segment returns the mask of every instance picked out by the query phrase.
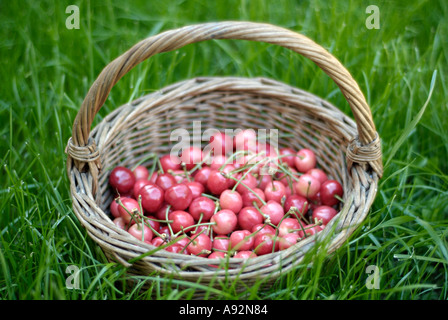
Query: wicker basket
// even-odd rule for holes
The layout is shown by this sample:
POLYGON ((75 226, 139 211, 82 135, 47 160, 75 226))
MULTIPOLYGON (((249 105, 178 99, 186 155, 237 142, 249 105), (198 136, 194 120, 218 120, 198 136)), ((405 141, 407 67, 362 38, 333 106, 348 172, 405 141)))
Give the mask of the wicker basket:
MULTIPOLYGON (((378 181, 382 174, 382 160, 380 140, 375 128, 370 109, 358 85, 337 59, 316 43, 304 36, 280 27, 260 23, 227 21, 194 25, 164 32, 141 41, 106 66, 90 89, 73 124, 72 136, 67 143, 67 166, 74 212, 89 235, 102 249, 109 259, 125 265, 131 275, 147 275, 155 271, 161 275, 212 286, 220 286, 222 281, 241 281, 241 286, 248 286, 262 277, 267 285, 301 263, 305 255, 321 237, 327 240, 326 250, 330 253, 342 245, 366 216, 377 192, 378 181), (110 217, 109 208, 113 196, 108 185, 108 174, 113 166, 120 164, 130 167, 145 158, 149 152, 161 154, 168 153, 171 146, 170 132, 177 128, 192 128, 193 121, 201 121, 202 130, 209 128, 227 129, 250 128, 278 129, 281 134, 278 147, 310 148, 317 153, 319 166, 326 168, 329 176, 342 182, 345 191, 338 218, 318 235, 309 237, 286 250, 258 257, 245 262, 240 259, 229 258, 229 268, 217 269, 209 265, 220 261, 159 250, 148 255, 156 247, 142 242, 115 226, 110 217), (118 80, 139 63, 158 53, 176 50, 186 45, 210 39, 235 39, 265 42, 288 48, 312 60, 337 84, 350 106, 354 116, 354 121, 331 104, 311 94, 276 81, 264 78, 204 77, 187 80, 174 84, 122 106, 105 117, 95 128, 91 130, 93 119, 107 99, 109 93, 118 80)), ((195 296, 200 297, 202 293, 199 289, 195 296)))

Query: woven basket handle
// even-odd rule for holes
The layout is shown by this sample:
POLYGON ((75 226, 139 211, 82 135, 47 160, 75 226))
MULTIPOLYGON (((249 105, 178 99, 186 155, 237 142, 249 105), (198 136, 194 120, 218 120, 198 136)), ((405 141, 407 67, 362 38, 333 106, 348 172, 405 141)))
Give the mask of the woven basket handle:
POLYGON ((348 146, 347 157, 349 168, 353 162, 365 165, 367 162, 381 178, 382 172, 381 146, 372 117, 371 111, 357 83, 343 65, 333 56, 322 47, 303 35, 297 33, 284 28, 262 23, 229 21, 221 22, 198 24, 167 31, 140 41, 105 67, 88 92, 76 117, 73 125, 72 136, 67 146, 69 155, 80 171, 87 163, 91 170, 98 170, 100 165, 99 156, 95 146, 89 138, 92 123, 95 116, 105 102, 113 86, 128 72, 141 62, 158 53, 172 51, 193 43, 214 39, 234 39, 264 42, 281 46, 292 50, 310 59, 322 69, 337 84, 350 106, 357 124, 358 134, 348 146))

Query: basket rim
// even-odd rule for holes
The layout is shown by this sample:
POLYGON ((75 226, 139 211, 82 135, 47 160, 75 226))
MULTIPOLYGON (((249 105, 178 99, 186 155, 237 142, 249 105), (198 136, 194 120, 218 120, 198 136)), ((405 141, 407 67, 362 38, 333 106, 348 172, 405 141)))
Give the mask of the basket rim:
MULTIPOLYGON (((81 173, 75 165, 68 168, 71 187, 71 195, 73 200, 79 199, 86 205, 93 205, 95 197, 89 184, 94 178, 90 171, 81 173), (79 188, 79 181, 87 181, 87 187, 79 188), (76 179, 78 181, 78 185, 73 184, 76 179)), ((87 217, 84 210, 74 204, 74 211, 77 216, 79 221, 87 228, 90 235, 95 239, 101 238, 100 232, 94 229, 93 224, 97 227, 109 227, 115 232, 121 233, 115 226, 105 212, 103 211, 95 204, 95 209, 99 215, 88 221, 92 217, 87 217), (106 217, 109 224, 104 225, 104 222, 99 219, 106 217)), ((358 178, 357 183, 359 187, 366 183, 372 187, 368 196, 364 204, 364 207, 358 220, 362 222, 375 196, 379 177, 375 172, 371 172, 371 178, 367 182, 359 181, 366 177, 358 178)), ((248 80, 247 78, 233 77, 211 77, 209 78, 201 77, 196 80, 185 80, 162 89, 163 94, 170 94, 172 89, 176 89, 184 83, 193 81, 199 82, 203 85, 205 81, 212 80, 219 81, 241 79, 248 80)), ((267 259, 275 260, 277 264, 282 260, 284 256, 290 257, 285 252, 273 253, 263 256, 257 257, 249 266, 255 266, 254 268, 267 259)), ((187 266, 189 261, 196 262, 205 262, 204 257, 190 257, 180 254, 173 253, 168 255, 182 260, 184 266, 187 266)), ((134 107, 146 100, 143 98, 153 95, 160 95, 161 91, 153 94, 149 94, 136 99, 132 102, 116 109, 114 112, 124 112, 125 108, 134 107)), ((142 244, 139 240, 131 238, 131 236, 126 234, 126 242, 134 246, 139 247, 156 248, 148 244, 142 244)), ((292 88, 291 86, 277 81, 264 78, 248 78, 252 81, 264 82, 264 84, 275 85, 285 85, 292 88)), ((351 168, 351 171, 361 175, 366 172, 361 166, 356 165, 351 168)), ((99 147, 96 151, 100 153, 102 144, 93 137, 91 142, 99 147)), ((357 228, 353 227, 348 230, 344 239, 348 238, 351 233, 357 228)), ((312 95, 325 102, 325 100, 305 91, 302 92, 312 95)), ((119 262, 125 264, 127 260, 118 258, 119 262)), ((91 131, 93 135, 98 133, 96 130, 98 126, 91 131)), ((348 206, 344 205, 346 212, 349 212, 348 206)), ((233 260, 237 264, 237 258, 228 258, 233 260)), ((188 271, 188 275, 192 276, 195 274, 188 271)), ((215 261, 207 260, 207 264, 215 261)), ((343 113, 336 107, 336 111, 343 113)), ((96 240, 95 241, 101 246, 101 243, 96 240)), ((295 250, 299 247, 296 243, 295 250)), ((181 276, 186 276, 183 272, 181 276)), ((357 202, 354 198, 352 201, 357 202)))

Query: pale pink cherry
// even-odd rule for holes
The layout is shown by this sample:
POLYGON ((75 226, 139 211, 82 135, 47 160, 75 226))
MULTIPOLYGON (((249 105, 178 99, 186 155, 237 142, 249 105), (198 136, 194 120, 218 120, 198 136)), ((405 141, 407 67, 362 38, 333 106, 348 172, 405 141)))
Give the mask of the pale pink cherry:
POLYGON ((266 202, 266 204, 261 207, 260 210, 265 216, 269 217, 270 220, 272 224, 277 225, 283 217, 284 215, 284 210, 281 204, 273 200, 270 200, 266 202))
POLYGON ((295 161, 295 165, 297 170, 302 173, 305 173, 310 170, 316 166, 316 156, 314 152, 312 150, 304 148, 304 149, 299 150, 296 155, 295 161))
POLYGON ((237 225, 237 218, 236 214, 232 211, 227 209, 224 209, 219 211, 211 217, 210 222, 214 223, 212 226, 213 231, 217 234, 220 235, 225 235, 230 233, 236 229, 237 225))
POLYGON ((278 238, 279 244, 279 250, 283 250, 287 249, 292 246, 296 244, 301 238, 298 233, 288 233, 278 238))
POLYGON ((299 181, 295 183, 295 190, 297 194, 302 196, 308 198, 315 196, 319 191, 321 186, 319 180, 308 174, 304 174, 300 176, 299 181))
POLYGON ((268 184, 264 190, 266 200, 269 201, 269 200, 273 200, 280 203, 282 199, 286 194, 286 188, 284 184, 279 181, 272 181, 272 183, 268 184))
POLYGON ((227 189, 222 192, 219 199, 220 205, 222 209, 228 209, 232 211, 236 214, 238 214, 242 208, 243 206, 243 201, 241 195, 236 191, 232 191, 234 190, 227 189))
POLYGON ((133 236, 139 240, 143 241, 143 242, 151 244, 151 241, 154 235, 152 231, 149 227, 144 224, 138 223, 134 223, 128 230, 129 233, 133 236))

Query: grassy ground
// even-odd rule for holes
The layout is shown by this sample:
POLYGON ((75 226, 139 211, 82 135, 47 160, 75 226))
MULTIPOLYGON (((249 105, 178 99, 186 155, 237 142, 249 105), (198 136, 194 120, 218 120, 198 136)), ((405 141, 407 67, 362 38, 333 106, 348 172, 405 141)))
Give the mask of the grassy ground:
MULTIPOLYGON (((448 86, 446 81, 448 56, 448 4, 444 0, 382 1, 247 1, 228 0, 150 1, 0 1, 0 124, 0 299, 145 299, 146 295, 135 292, 124 292, 121 287, 125 268, 109 262, 80 225, 72 211, 65 166, 65 148, 74 118, 89 87, 105 65, 142 38, 169 29, 199 22, 225 20, 249 20, 273 23, 305 34, 332 52, 352 73, 367 97, 383 144, 385 171, 377 197, 363 226, 333 256, 318 255, 316 268, 299 268, 267 290, 247 289, 250 299, 343 299, 446 300, 448 296, 448 131, 448 86), (80 29, 66 29, 66 7, 73 4, 80 8, 80 29), (380 11, 380 29, 366 29, 366 6, 377 5, 380 11), (70 274, 65 269, 72 264, 81 269, 79 289, 67 289, 66 281, 70 274), (379 288, 368 289, 369 265, 377 266, 379 271, 379 288)), ((267 76, 312 92, 330 101, 349 114, 348 106, 332 81, 310 62, 285 50, 261 44, 224 41, 212 41, 158 56, 124 77, 113 90, 106 104, 96 118, 97 122, 116 107, 134 98, 177 81, 201 75, 267 76)), ((190 298, 193 290, 179 291, 175 288, 159 295, 159 299, 190 298)), ((231 286, 222 290, 223 298, 234 299, 239 297, 231 286)), ((154 291, 169 286, 163 279, 154 277, 154 291)))

